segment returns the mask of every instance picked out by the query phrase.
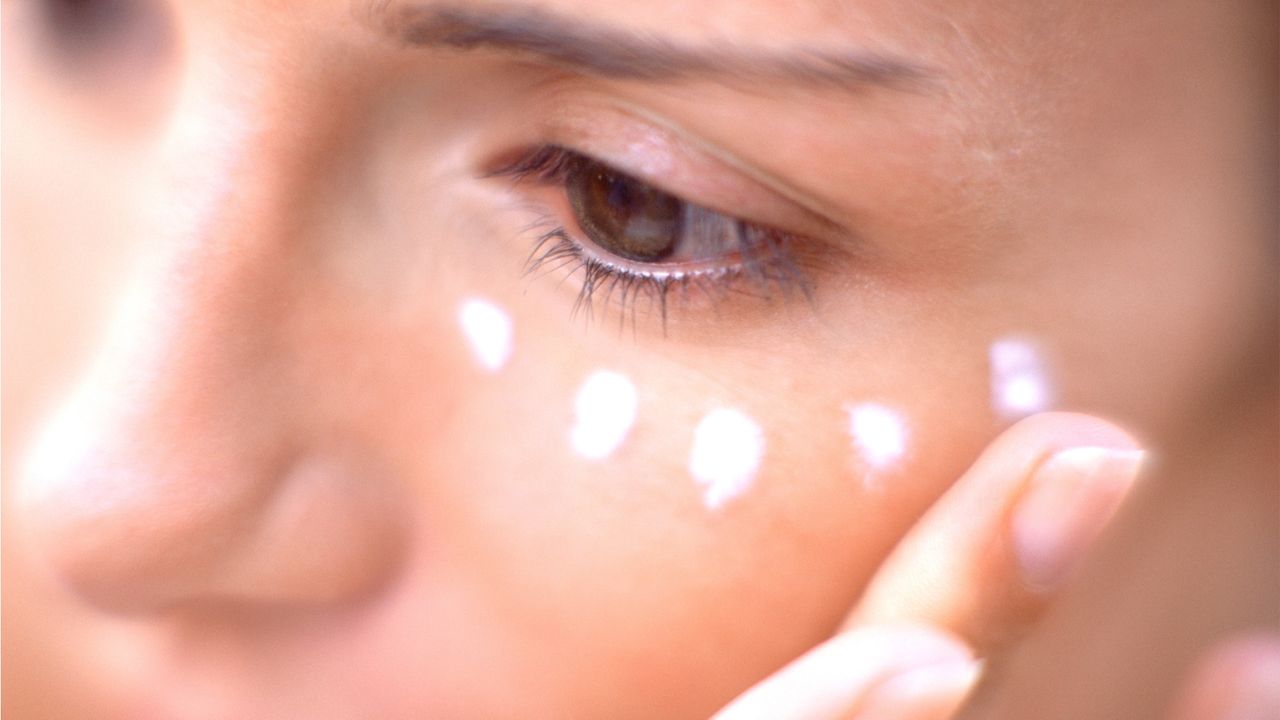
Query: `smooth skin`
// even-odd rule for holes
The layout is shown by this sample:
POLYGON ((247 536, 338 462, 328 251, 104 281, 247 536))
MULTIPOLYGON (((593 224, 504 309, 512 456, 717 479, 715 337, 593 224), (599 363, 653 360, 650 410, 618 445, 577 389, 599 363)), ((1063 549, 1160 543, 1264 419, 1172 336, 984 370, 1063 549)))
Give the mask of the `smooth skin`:
MULTIPOLYGON (((1033 339, 1048 362, 1054 406, 1108 419, 1158 459, 1183 446, 1210 408, 1237 407, 1229 383, 1252 385, 1275 371, 1258 353, 1275 321, 1274 173, 1266 7, 1248 3, 1052 2, 636 3, 520 0, 520 6, 691 48, 869 50, 929 68, 928 82, 901 87, 748 81, 737 75, 616 78, 502 49, 406 48, 361 2, 129 2, 105 35, 48 23, 41 2, 4 4, 5 659, 5 709, 65 697, 67 717, 704 717, 841 630, 868 590, 988 654, 1023 632, 1030 618, 1015 584, 995 600, 969 592, 1009 573, 966 550, 947 604, 922 605, 904 567, 937 568, 909 539, 1006 532, 987 518, 925 515, 1014 421, 991 410, 989 345, 1009 335, 1033 339), (572 314, 575 279, 520 276, 543 205, 555 213, 554 191, 483 176, 513 151, 546 141, 572 145, 692 201, 806 236, 813 297, 696 292, 662 319, 642 302, 632 322, 612 307, 590 324, 572 314), (707 513, 687 469, 691 432, 704 413, 726 405, 749 413, 764 429, 768 451, 750 492, 718 514, 707 513), (583 461, 566 442, 577 385, 601 367, 626 373, 638 387, 640 414, 625 446, 605 463, 583 461), (909 454, 877 477, 847 436, 846 405, 871 401, 894 407, 910 425, 909 454), (499 374, 472 359, 455 322, 459 303, 480 295, 512 314, 516 351, 499 374)), ((1043 445, 1029 444, 1010 466, 988 508, 1013 507, 1043 445)), ((1054 626, 1079 637, 1081 621, 1054 626)), ((1088 619, 1105 608, 1073 604, 1088 619)))

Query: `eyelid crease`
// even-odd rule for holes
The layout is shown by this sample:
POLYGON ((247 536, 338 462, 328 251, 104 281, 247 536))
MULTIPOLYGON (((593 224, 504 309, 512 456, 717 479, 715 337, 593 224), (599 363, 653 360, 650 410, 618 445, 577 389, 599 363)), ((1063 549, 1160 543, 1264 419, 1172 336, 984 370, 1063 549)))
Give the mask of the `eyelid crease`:
POLYGON ((679 123, 646 107, 620 99, 611 97, 605 104, 614 112, 631 117, 663 135, 668 144, 686 148, 690 151, 707 157, 712 162, 722 165, 791 203, 803 212, 808 220, 819 226, 824 233, 845 236, 853 235, 851 229, 833 218, 840 214, 839 209, 826 207, 824 203, 784 179, 749 162, 718 144, 682 128, 679 123))

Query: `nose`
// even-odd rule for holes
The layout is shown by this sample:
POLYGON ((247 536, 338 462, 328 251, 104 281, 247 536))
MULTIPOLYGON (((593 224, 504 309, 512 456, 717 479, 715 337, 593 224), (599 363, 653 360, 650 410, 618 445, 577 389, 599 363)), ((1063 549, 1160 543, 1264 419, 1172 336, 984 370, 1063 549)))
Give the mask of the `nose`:
MULTIPOLYGON (((207 600, 273 603, 329 603, 347 601, 379 585, 395 568, 403 536, 395 480, 371 443, 346 423, 343 369, 326 349, 341 332, 313 273, 298 269, 297 214, 305 180, 296 149, 259 125, 233 148, 221 137, 220 157, 240 158, 194 183, 162 183, 170 194, 158 203, 190 213, 150 246, 154 257, 131 282, 102 349, 32 449, 19 488, 22 524, 33 546, 61 580, 92 603, 117 612, 141 612, 207 600)), ((212 156, 204 132, 170 146, 177 165, 212 156)))

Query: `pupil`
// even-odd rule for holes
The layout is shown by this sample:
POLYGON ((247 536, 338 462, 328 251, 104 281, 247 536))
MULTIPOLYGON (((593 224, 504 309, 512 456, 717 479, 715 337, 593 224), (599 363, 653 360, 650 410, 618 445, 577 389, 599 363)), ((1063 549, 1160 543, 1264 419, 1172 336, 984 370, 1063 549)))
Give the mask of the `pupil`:
POLYGON ((664 259, 674 252, 680 234, 683 203, 674 197, 650 187, 639 181, 590 161, 582 161, 569 172, 566 185, 577 219, 591 240, 607 251, 632 260, 651 262, 664 259))

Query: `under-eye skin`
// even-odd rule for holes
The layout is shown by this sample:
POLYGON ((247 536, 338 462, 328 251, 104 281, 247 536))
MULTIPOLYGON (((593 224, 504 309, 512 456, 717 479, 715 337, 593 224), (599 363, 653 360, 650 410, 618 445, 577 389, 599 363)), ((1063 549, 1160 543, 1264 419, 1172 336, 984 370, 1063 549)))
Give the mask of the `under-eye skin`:
POLYGON ((560 271, 567 275, 580 274, 581 287, 573 310, 590 312, 594 304, 616 303, 625 319, 629 308, 633 320, 636 303, 644 300, 666 320, 669 303, 688 299, 695 293, 718 299, 731 291, 765 298, 810 293, 810 282, 796 260, 797 236, 728 216, 685 200, 577 152, 554 144, 534 148, 489 174, 554 188, 563 193, 571 217, 559 217, 549 208, 525 267, 531 273, 560 271))

